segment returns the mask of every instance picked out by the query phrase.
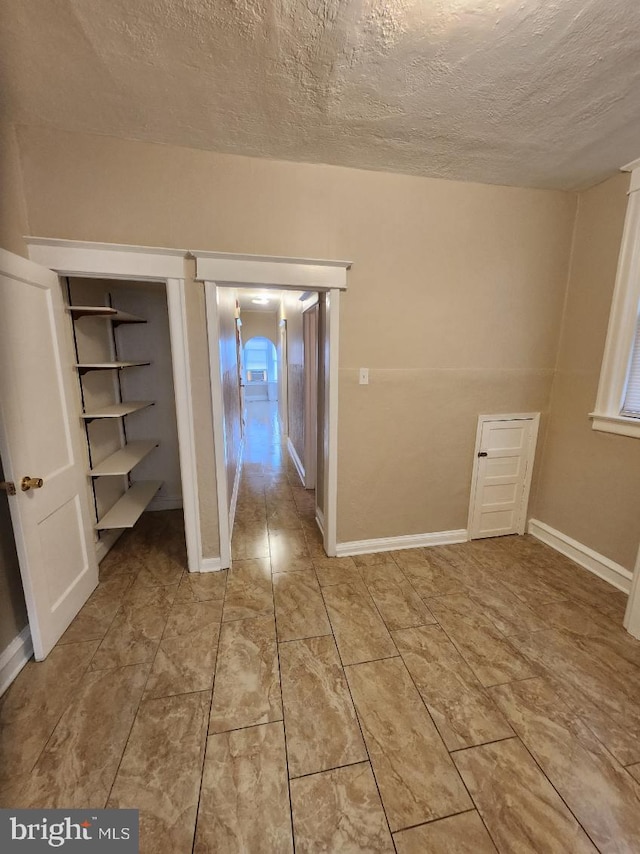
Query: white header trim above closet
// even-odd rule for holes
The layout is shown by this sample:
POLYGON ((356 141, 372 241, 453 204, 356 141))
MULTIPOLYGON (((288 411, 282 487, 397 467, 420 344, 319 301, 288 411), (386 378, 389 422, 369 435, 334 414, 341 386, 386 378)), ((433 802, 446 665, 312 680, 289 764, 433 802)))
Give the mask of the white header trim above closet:
POLYGON ((97 243, 51 238, 25 237, 31 260, 66 276, 102 276, 110 278, 132 278, 145 281, 153 281, 185 277, 184 262, 188 254, 186 250, 103 243, 97 243))

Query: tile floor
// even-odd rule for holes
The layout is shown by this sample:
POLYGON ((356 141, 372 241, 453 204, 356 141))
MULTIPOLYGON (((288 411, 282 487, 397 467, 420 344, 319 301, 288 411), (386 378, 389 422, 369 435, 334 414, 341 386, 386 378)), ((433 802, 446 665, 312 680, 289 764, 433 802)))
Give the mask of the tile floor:
POLYGON ((626 597, 527 536, 342 559, 326 559, 313 519, 313 497, 302 489, 284 454, 269 405, 252 404, 230 573, 187 575, 180 513, 148 513, 103 561, 99 587, 45 663, 27 665, 0 703, 0 798, 3 806, 134 807, 141 811, 141 851, 152 854, 292 852, 430 852, 437 854, 640 852, 640 645, 620 628, 626 597))

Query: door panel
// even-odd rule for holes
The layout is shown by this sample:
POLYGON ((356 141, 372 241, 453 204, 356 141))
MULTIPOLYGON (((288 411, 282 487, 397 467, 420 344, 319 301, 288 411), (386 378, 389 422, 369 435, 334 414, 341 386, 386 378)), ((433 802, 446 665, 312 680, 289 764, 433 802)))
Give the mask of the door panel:
POLYGON ((471 500, 469 534, 472 539, 505 535, 516 533, 523 533, 537 427, 537 418, 504 420, 487 420, 482 423, 471 500))
POLYGON ((0 417, 0 445, 7 479, 15 482, 17 491, 9 500, 36 659, 45 658, 97 584, 98 576, 92 529, 86 498, 86 462, 79 417, 79 400, 60 286, 56 274, 0 249, 0 398, 3 402, 0 417), (25 476, 43 479, 43 487, 21 491, 19 481, 25 476))

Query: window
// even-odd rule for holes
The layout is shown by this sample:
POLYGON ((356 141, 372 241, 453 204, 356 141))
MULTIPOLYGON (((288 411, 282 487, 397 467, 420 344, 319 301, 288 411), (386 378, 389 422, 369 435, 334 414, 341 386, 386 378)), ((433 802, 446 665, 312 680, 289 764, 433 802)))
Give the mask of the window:
POLYGON ((630 191, 610 317, 595 410, 592 414, 592 429, 640 438, 640 159, 624 168, 632 172, 630 191))
POLYGON ((244 363, 247 384, 256 383, 277 382, 277 365, 275 347, 269 339, 262 337, 250 338, 244 346, 244 363))

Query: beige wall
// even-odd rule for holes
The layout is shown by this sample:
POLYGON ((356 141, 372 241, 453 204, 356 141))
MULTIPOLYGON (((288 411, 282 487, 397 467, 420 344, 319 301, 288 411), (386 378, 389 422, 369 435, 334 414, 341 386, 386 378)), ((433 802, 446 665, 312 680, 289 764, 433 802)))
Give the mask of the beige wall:
MULTIPOLYGON (((4 492, 0 492, 0 655, 27 624, 27 615, 9 508, 8 499, 4 492)), ((0 461, 0 480, 4 480, 1 459, 0 461)))
POLYGON ((19 138, 30 227, 34 234, 78 239, 266 254, 350 259, 349 289, 341 304, 338 541, 455 529, 466 527, 475 429, 478 413, 547 409, 556 357, 576 200, 573 194, 470 184, 333 167, 262 160, 112 139, 21 128, 19 138), (370 385, 357 385, 358 367, 370 367, 370 385))
POLYGON ((22 236, 29 233, 26 205, 23 189, 21 168, 17 138, 13 126, 0 119, 0 247, 21 255, 27 255, 26 245, 22 236))
POLYGON ((633 569, 640 539, 640 443, 637 439, 593 431, 588 414, 594 409, 626 208, 629 175, 619 175, 580 195, 566 306, 546 439, 538 479, 538 487, 532 515, 629 569, 633 569))
POLYGON ((242 341, 244 346, 252 337, 265 337, 272 341, 276 347, 278 343, 277 326, 278 319, 276 311, 270 312, 251 311, 243 309, 241 313, 242 325, 242 341))

